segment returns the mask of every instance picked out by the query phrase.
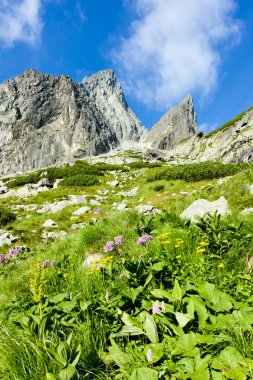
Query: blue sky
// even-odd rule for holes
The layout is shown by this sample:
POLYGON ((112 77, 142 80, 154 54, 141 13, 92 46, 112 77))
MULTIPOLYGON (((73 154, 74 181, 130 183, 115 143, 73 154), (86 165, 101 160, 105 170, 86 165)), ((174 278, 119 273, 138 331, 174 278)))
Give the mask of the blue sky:
POLYGON ((30 67, 46 73, 70 75, 76 81, 80 81, 82 77, 107 68, 113 68, 121 82, 129 104, 145 126, 150 127, 172 106, 176 104, 189 92, 193 94, 200 128, 210 130, 221 125, 239 113, 253 105, 253 2, 248 0, 101 0, 0 0, 0 82, 19 74, 30 67))

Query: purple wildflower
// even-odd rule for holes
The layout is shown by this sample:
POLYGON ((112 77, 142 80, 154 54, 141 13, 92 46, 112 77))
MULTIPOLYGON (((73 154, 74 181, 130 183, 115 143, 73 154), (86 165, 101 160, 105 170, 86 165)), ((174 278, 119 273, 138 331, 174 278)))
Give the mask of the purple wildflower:
POLYGON ((124 239, 122 235, 118 236, 117 235, 114 239, 115 244, 117 245, 121 245, 123 243, 124 239))
POLYGON ((104 251, 106 252, 110 252, 114 251, 115 247, 115 243, 112 241, 108 241, 104 247, 104 251))
POLYGON ((50 260, 46 259, 46 261, 45 259, 41 265, 42 268, 47 268, 49 264, 50 260))
POLYGON ((120 254, 122 253, 122 249, 118 249, 117 252, 117 254, 121 255, 120 254))
POLYGON ((145 226, 142 226, 138 229, 142 232, 146 231, 145 230, 145 226))
POLYGON ((119 278, 121 279, 125 276, 123 274, 120 274, 119 278))
POLYGON ((0 264, 6 264, 7 261, 4 255, 0 254, 0 264))
POLYGON ((51 261, 50 265, 53 266, 56 264, 56 260, 51 260, 51 261))
POLYGON ((147 354, 147 361, 150 362, 153 360, 153 357, 151 349, 148 349, 147 354))
POLYGON ((146 235, 139 237, 137 241, 137 245, 140 246, 142 246, 146 244, 146 242, 147 242, 154 239, 153 236, 149 235, 146 235))
POLYGON ((102 208, 95 208, 94 210, 94 214, 98 214, 102 212, 102 208))
POLYGON ((152 312, 154 314, 159 314, 160 312, 159 301, 157 301, 159 300, 155 301, 153 305, 152 312))

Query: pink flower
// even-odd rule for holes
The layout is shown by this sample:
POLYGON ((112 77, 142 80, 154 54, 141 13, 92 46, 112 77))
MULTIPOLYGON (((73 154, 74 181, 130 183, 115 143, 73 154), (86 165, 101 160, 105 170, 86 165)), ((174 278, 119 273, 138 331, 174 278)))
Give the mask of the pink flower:
POLYGON ((142 246, 146 244, 146 242, 147 242, 154 239, 153 236, 149 235, 146 235, 139 237, 137 241, 137 245, 140 246, 142 246))
POLYGON ((148 349, 147 354, 147 361, 150 362, 153 360, 153 355, 151 349, 148 349))
POLYGON ((163 300, 162 303, 161 308, 162 312, 165 312, 166 310, 165 304, 163 300))
POLYGON ((117 235, 114 239, 115 244, 117 245, 121 245, 123 243, 124 239, 122 235, 118 236, 117 235))
POLYGON ((114 251, 115 247, 115 243, 112 241, 108 241, 104 247, 104 251, 106 252, 110 252, 114 251))
POLYGON ((153 305, 152 312, 154 314, 160 314, 160 312, 159 301, 157 301, 159 300, 155 301, 153 305))

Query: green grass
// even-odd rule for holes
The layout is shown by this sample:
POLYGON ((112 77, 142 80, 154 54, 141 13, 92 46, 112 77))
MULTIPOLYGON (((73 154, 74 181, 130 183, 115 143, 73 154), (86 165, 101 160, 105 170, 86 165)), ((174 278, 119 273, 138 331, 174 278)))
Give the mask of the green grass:
MULTIPOLYGON (((21 201, 17 198, 0 200, 2 205, 10 207, 23 203, 24 205, 49 203, 66 198, 72 194, 86 194, 88 202, 101 190, 111 190, 102 200, 102 214, 93 214, 94 206, 91 213, 72 219, 72 213, 81 205, 72 205, 55 214, 38 214, 34 211, 16 211, 18 219, 7 224, 7 228, 22 237, 16 244, 27 245, 32 251, 15 258, 0 268, 0 377, 7 380, 40 379, 114 379, 158 378, 183 380, 188 379, 250 379, 253 375, 253 364, 252 336, 253 320, 252 275, 245 272, 245 263, 248 257, 253 256, 253 215, 245 217, 238 213, 246 207, 253 207, 253 201, 248 188, 253 182, 253 171, 251 165, 242 166, 207 163, 206 172, 201 171, 205 166, 177 166, 171 177, 171 166, 130 168, 127 172, 115 169, 122 188, 113 189, 105 183, 115 177, 106 168, 100 178, 101 184, 92 186, 64 186, 44 192, 21 201), (201 198, 215 200, 223 195, 227 199, 232 212, 231 216, 221 219, 216 216, 209 220, 204 218, 199 225, 192 225, 180 219, 179 214, 195 200, 201 198), (163 211, 161 215, 149 218, 130 212, 115 213, 113 203, 121 203, 124 199, 132 209, 139 204, 151 204, 163 211), (69 237, 61 242, 41 241, 42 225, 47 218, 55 220, 59 226, 55 231, 68 231, 69 237), (109 259, 100 267, 83 268, 82 263, 90 254, 100 254, 109 259), (124 237, 121 255, 115 251, 104 253, 105 244, 120 235, 124 237), (138 185, 140 190, 135 198, 127 198, 118 193, 122 190, 127 191, 138 185), (137 246, 137 238, 147 234, 155 238, 143 246, 137 246), (69 231, 72 223, 84 222, 88 225, 79 232, 69 231), (55 266, 40 267, 44 260, 56 260, 55 266), (160 309, 159 315, 151 313, 156 300, 160 309), (217 177, 228 175, 221 186, 217 186, 217 177), (147 362, 148 349, 152 351, 153 361, 147 362), (96 224, 89 224, 93 217, 100 219, 96 224), (165 312, 161 312, 162 300, 165 305, 165 312), (134 336, 125 332, 130 328, 134 336), (155 182, 149 182, 149 178, 156 178, 155 182), (179 193, 188 191, 189 195, 183 195, 179 193)), ((10 247, 1 247, 0 253, 6 254, 10 247)))

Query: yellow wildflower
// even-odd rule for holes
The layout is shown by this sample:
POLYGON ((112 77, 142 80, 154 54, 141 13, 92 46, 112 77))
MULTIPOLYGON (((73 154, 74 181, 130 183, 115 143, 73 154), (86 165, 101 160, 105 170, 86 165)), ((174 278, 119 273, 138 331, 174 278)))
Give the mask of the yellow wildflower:
POLYGON ((180 246, 180 244, 176 244, 175 247, 175 248, 179 248, 180 246))
POLYGON ((226 266, 225 265, 224 263, 220 263, 217 267, 218 269, 222 269, 226 266))
POLYGON ((167 238, 170 234, 170 232, 165 232, 167 233, 163 233, 161 234, 157 237, 158 239, 163 238, 167 238))
POLYGON ((161 244, 169 244, 171 242, 168 240, 164 240, 166 241, 162 241, 161 244))
POLYGON ((197 247, 197 248, 196 252, 199 253, 204 253, 205 252, 205 248, 197 247))
POLYGON ((207 246, 210 244, 208 242, 202 241, 199 243, 199 245, 205 247, 203 246, 207 246))
POLYGON ((179 259, 183 256, 179 255, 178 255, 174 258, 179 259))
POLYGON ((63 276, 65 279, 68 277, 68 273, 64 273, 63 276))

